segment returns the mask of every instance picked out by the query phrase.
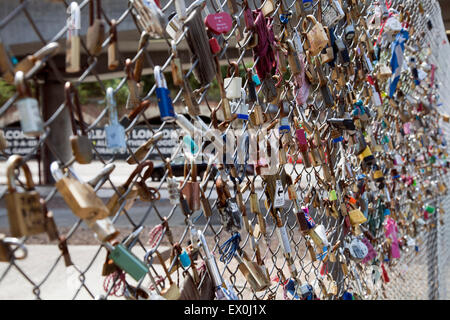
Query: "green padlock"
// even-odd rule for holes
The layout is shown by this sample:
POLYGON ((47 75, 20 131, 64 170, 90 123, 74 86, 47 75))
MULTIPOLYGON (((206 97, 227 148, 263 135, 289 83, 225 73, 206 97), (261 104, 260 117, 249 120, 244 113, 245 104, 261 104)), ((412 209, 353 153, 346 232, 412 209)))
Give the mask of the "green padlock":
POLYGON ((428 213, 433 214, 435 211, 435 207, 434 207, 427 205, 425 209, 428 213))
POLYGON ((333 201, 337 200, 337 195, 335 190, 331 190, 329 193, 329 200, 332 201, 333 201))
POLYGON ((105 243, 106 248, 111 251, 109 258, 113 260, 116 265, 121 269, 127 273, 137 281, 140 281, 145 275, 148 271, 147 265, 143 262, 126 248, 126 247, 121 244, 119 244, 114 247, 108 243, 105 243))

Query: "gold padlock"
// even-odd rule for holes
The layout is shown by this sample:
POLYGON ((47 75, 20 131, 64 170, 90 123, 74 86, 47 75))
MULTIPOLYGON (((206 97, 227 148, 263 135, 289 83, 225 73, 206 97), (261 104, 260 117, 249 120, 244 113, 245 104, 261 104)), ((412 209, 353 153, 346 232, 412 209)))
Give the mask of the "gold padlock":
POLYGON ((101 199, 96 194, 93 188, 89 184, 81 182, 72 176, 64 176, 62 171, 57 162, 53 162, 50 167, 53 176, 56 182, 55 186, 60 193, 67 204, 74 214, 81 218, 90 220, 95 219, 103 219, 109 216, 109 211, 101 199))
POLYGON ((5 237, 5 235, 0 233, 0 262, 8 262, 12 260, 18 260, 25 259, 27 255, 27 248, 23 245, 19 239, 9 237, 5 237), (21 252, 21 255, 18 255, 17 252, 21 252), (12 248, 12 246, 19 247, 17 248, 12 248))
POLYGON ((46 221, 44 211, 40 201, 39 193, 35 190, 31 172, 27 164, 23 163, 23 158, 18 155, 12 155, 7 162, 7 178, 8 192, 5 197, 8 213, 10 227, 10 231, 13 237, 20 237, 38 234, 46 232, 46 221), (25 192, 18 192, 15 185, 14 171, 18 168, 23 168, 26 180, 25 192))

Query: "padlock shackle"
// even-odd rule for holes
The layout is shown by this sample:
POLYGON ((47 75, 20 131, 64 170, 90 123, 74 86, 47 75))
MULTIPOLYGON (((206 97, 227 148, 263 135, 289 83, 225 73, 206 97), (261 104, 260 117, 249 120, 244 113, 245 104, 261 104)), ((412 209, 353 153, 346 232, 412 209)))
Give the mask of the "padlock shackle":
POLYGON ((239 67, 237 62, 236 61, 232 61, 228 67, 227 70, 227 77, 231 78, 232 77, 239 77, 239 67), (232 76, 232 71, 231 73, 232 68, 234 68, 234 73, 232 76))
MULTIPOLYGON (((150 169, 150 173, 153 169, 153 163, 151 160, 147 160, 145 161, 140 163, 133 171, 129 177, 126 181, 125 184, 122 185, 123 187, 128 188, 136 175, 140 173, 146 167, 150 167, 148 168, 146 174, 150 169)), ((145 179, 144 181, 147 179, 143 178, 145 179)))
POLYGON ((11 237, 0 237, 0 241, 7 245, 9 250, 15 254, 11 257, 15 260, 21 260, 26 258, 28 253, 26 246, 22 243, 19 239, 11 237), (19 251, 19 248, 22 252, 22 256, 17 256, 16 257, 15 252, 19 251), (13 249, 9 248, 9 245, 17 246, 18 247, 17 249, 13 249))
POLYGON ((313 25, 313 26, 317 24, 318 22, 314 16, 312 15, 307 15, 305 19, 303 20, 302 25, 302 31, 306 33, 307 25, 307 24, 308 19, 313 25))
POLYGON ((78 116, 79 122, 79 126, 81 130, 83 136, 87 136, 87 134, 84 128, 84 122, 81 108, 79 100, 78 93, 77 89, 73 86, 71 82, 66 82, 65 87, 65 103, 66 105, 69 109, 70 119, 71 117, 72 129, 73 135, 77 136, 78 134, 76 129, 76 125, 74 113, 74 107, 72 103, 71 94, 73 93, 74 97, 73 97, 75 105, 75 108, 78 116))
POLYGON ((14 81, 16 88, 17 92, 19 93, 19 97, 30 97, 32 96, 30 87, 28 85, 25 79, 25 74, 22 72, 24 71, 17 71, 15 74, 14 81))
POLYGON ((90 0, 89 7, 89 24, 91 27, 94 23, 94 20, 95 18, 100 19, 101 19, 101 0, 90 0), (94 14, 95 16, 94 9, 94 1, 96 1, 96 16, 94 19, 94 14))
POLYGON ((163 73, 161 70, 161 67, 157 65, 157 66, 154 67, 154 73, 156 84, 158 88, 167 88, 167 83, 163 73))
POLYGON ((23 157, 19 155, 13 155, 8 158, 7 163, 7 181, 8 191, 11 193, 16 191, 16 186, 15 181, 14 172, 16 168, 23 168, 26 180, 27 187, 27 191, 34 190, 35 186, 32 177, 31 171, 28 166, 23 160, 23 157))
POLYGON ((60 46, 60 44, 56 42, 53 42, 49 43, 40 49, 34 54, 33 55, 33 59, 36 60, 41 60, 47 57, 51 57, 57 54, 59 50, 60 46))

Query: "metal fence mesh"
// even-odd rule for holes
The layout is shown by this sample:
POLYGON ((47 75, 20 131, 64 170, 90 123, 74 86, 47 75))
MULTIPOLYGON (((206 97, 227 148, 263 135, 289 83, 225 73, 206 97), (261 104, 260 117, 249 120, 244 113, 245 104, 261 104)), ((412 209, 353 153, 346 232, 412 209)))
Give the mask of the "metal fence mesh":
MULTIPOLYGON (((398 223, 399 238, 409 234, 409 229, 417 225, 426 205, 438 208, 414 234, 415 245, 401 245, 401 258, 384 261, 384 249, 386 242, 383 224, 376 228, 372 243, 378 254, 377 260, 362 264, 346 257, 349 273, 343 274, 338 254, 336 263, 319 257, 323 249, 299 231, 295 202, 288 200, 285 185, 286 201, 282 208, 275 210, 271 200, 264 205, 267 194, 267 177, 257 174, 245 174, 241 182, 231 178, 230 170, 220 170, 233 196, 236 185, 243 190, 242 195, 250 225, 255 228, 259 218, 250 211, 250 183, 254 182, 267 229, 265 238, 262 234, 254 240, 242 225, 240 246, 254 262, 258 258, 252 242, 256 240, 260 253, 271 279, 271 284, 266 290, 255 292, 239 269, 236 257, 228 263, 220 262, 221 246, 233 235, 220 224, 218 194, 213 180, 202 180, 202 186, 212 209, 212 217, 206 218, 201 209, 186 217, 177 203, 167 210, 158 205, 163 199, 144 203, 148 208, 143 218, 138 220, 125 209, 125 202, 111 218, 113 222, 126 218, 132 231, 142 226, 151 229, 158 226, 148 222, 150 216, 157 216, 163 225, 165 217, 170 228, 176 218, 184 217, 184 225, 180 232, 174 232, 176 238, 171 240, 165 227, 163 240, 150 249, 148 233, 142 232, 132 250, 141 260, 160 246, 178 243, 183 247, 187 246, 192 228, 203 230, 206 235, 210 249, 217 258, 220 271, 240 299, 291 299, 286 281, 294 277, 299 284, 309 283, 319 299, 338 299, 348 290, 361 299, 446 299, 449 280, 448 227, 450 221, 446 212, 450 199, 437 190, 437 182, 447 182, 447 177, 441 167, 428 165, 431 171, 420 174, 418 166, 408 163, 404 174, 416 175, 417 187, 402 187, 400 182, 391 197, 398 203, 391 213, 398 223), (288 236, 291 253, 287 256, 277 236, 280 227, 273 220, 277 210, 288 236), (336 282, 337 292, 328 295, 332 284, 327 274, 336 282), (384 277, 381 264, 387 273, 389 281, 384 277), (419 205, 416 210, 411 204, 416 200, 419 205), (297 274, 289 270, 293 263, 297 274), (313 261, 308 246, 314 250, 313 261), (426 188, 432 190, 431 194, 425 193, 426 188), (326 289, 321 289, 322 282, 326 289)), ((327 156, 327 162, 307 168, 302 164, 286 164, 278 166, 278 174, 283 170, 292 178, 300 205, 308 207, 316 225, 323 225, 331 247, 341 240, 341 248, 345 240, 352 236, 341 213, 336 218, 326 208, 329 191, 333 189, 342 194, 352 194, 357 174, 364 173, 371 179, 372 171, 363 168, 359 159, 353 153, 355 146, 332 143, 329 132, 322 131, 322 150, 327 156), (347 185, 340 189, 330 180, 330 190, 319 182, 326 177, 324 171, 330 162, 333 166, 329 169, 338 183, 347 163, 351 165, 355 176, 346 178, 347 185), (316 191, 317 197, 310 196, 311 186, 316 191)), ((262 102, 267 82, 263 82, 258 91, 262 107, 268 117, 265 125, 255 126, 244 121, 243 132, 252 129, 262 133, 264 126, 285 116, 290 119, 291 133, 285 135, 287 154, 294 159, 301 157, 294 140, 293 116, 298 117, 315 129, 307 136, 312 137, 331 118, 344 116, 338 107, 338 97, 344 97, 350 89, 360 99, 367 97, 368 82, 349 80, 347 86, 337 86, 332 74, 333 68, 323 63, 322 68, 336 102, 336 107, 330 108, 323 102, 320 85, 312 85, 307 103, 300 105, 290 93, 284 100, 289 102, 289 115, 282 115, 280 110, 270 113, 270 105, 262 102)), ((415 38, 422 47, 430 47, 432 53, 426 62, 437 66, 434 82, 439 86, 436 92, 440 104, 434 108, 442 113, 446 113, 445 104, 450 100, 447 77, 449 45, 443 43, 445 36, 439 4, 433 1, 392 1, 390 7, 398 9, 400 4, 410 13, 415 38), (433 29, 427 29, 427 20, 432 21, 433 29), (418 2, 423 6, 424 14, 419 11, 418 2)), ((56 269, 64 264, 64 254, 57 249, 57 242, 52 242, 55 249, 44 258, 50 268, 42 275, 24 267, 23 261, 14 259, 0 263, 0 286, 13 283, 18 275, 30 284, 30 290, 37 299, 46 297, 45 291, 64 284, 51 283, 56 269)), ((71 246, 71 238, 80 230, 83 223, 81 218, 65 235, 75 269, 76 289, 71 299, 98 298, 99 288, 91 288, 87 278, 98 278, 97 284, 101 286, 104 278, 91 270, 95 261, 104 261, 106 250, 101 244, 88 265, 78 265, 76 256, 83 253, 71 246)), ((378 128, 377 143, 382 144, 380 137, 387 135, 398 142, 406 138, 411 147, 401 146, 398 152, 404 157, 414 157, 414 153, 424 153, 425 148, 416 149, 416 140, 407 136, 398 138, 399 113, 385 100, 383 113, 390 126, 382 127, 380 118, 370 118, 368 128, 378 128)), ((160 290, 170 284, 155 256, 151 259, 147 276, 137 283, 130 277, 113 277, 102 295, 112 299, 117 288, 111 284, 125 281, 131 285, 149 291, 156 288, 160 290)), ((302 23, 306 16, 297 13, 286 25, 281 23, 279 14, 297 10, 295 0, 273 1, 275 9, 271 15, 276 36, 286 29, 290 39, 298 32, 304 45, 307 38, 302 34, 302 23)), ((238 43, 236 51, 231 51, 236 42, 233 29, 226 35, 217 36, 221 49, 218 58, 227 64, 234 60, 240 65, 251 65, 252 72, 257 73, 250 49, 238 43)), ((34 2, 24 0, 9 14, 2 13, 1 32, 13 32, 7 29, 10 22, 22 13, 26 16, 31 32, 35 32, 43 45, 64 39, 67 28, 62 26, 54 26, 58 31, 52 39, 44 39, 33 21, 33 12, 27 8, 34 2)), ((74 161, 64 161, 48 140, 51 133, 50 126, 67 107, 62 100, 61 105, 44 125, 46 132, 40 136, 36 150, 46 145, 54 157, 62 162, 64 167, 70 167, 74 161)), ((449 128, 440 120, 439 113, 433 111, 428 114, 417 113, 428 126, 421 138, 429 140, 437 131, 438 122, 447 137, 449 128)), ((82 76, 72 83, 76 87, 89 76, 95 76, 106 96, 106 89, 96 69, 98 59, 91 55, 82 76)), ((358 27, 367 17, 372 1, 342 1, 345 8, 348 4, 361 15, 352 21, 358 27)), ((184 132, 173 123, 165 122, 155 131, 142 111, 125 130, 128 135, 138 123, 144 123, 156 134, 166 128, 177 128, 180 135, 184 132)), ((129 16, 136 22, 136 11, 130 3, 123 1, 124 13, 115 17, 101 16, 108 21, 115 18, 118 26, 129 16)), ((388 165, 393 149, 386 144, 377 151, 372 150, 379 165, 388 165)), ((208 1, 203 14, 229 10, 227 1, 208 1)), ((357 37, 348 45, 351 59, 354 64, 358 63, 355 49, 362 41, 363 33, 357 31, 357 37)), ((152 51, 151 46, 137 52, 131 62, 136 62, 141 55, 153 70, 152 51)), ((197 96, 198 103, 211 109, 208 93, 210 85, 205 85, 197 96)), ((411 87, 412 80, 409 69, 402 76, 402 89, 405 94, 414 91, 411 87)), ((384 190, 369 189, 374 196, 373 207, 369 209, 369 215, 376 216, 376 199, 385 199, 384 190)), ((109 111, 105 108, 96 119, 89 124, 88 131, 107 121, 109 111)), ((167 169, 160 182, 151 184, 163 195, 167 195, 167 169)), ((106 159, 96 151, 97 160, 105 164, 128 165, 114 156, 106 159)), ((161 1, 162 12, 167 16, 174 12, 174 1, 161 1)), ((65 81, 50 57, 43 59, 61 82, 65 81)), ((167 60, 161 66, 162 70, 169 71, 172 58, 170 42, 167 41, 167 60)), ((19 96, 17 92, 0 109, 0 116, 13 106, 19 96)), ((313 1, 313 13, 317 17, 318 6, 322 5, 323 13, 330 5, 330 1, 313 1)), ((51 211, 58 191, 54 188, 44 200, 51 211)), ((347 23, 345 19, 333 29, 336 36, 343 37, 347 23)), ((183 88, 171 96, 174 104, 183 102, 183 88)), ((145 158, 156 151, 160 159, 153 159, 155 163, 164 159, 155 142, 145 158)), ((142 101, 156 97, 156 84, 142 97, 142 101)), ((37 80, 39 65, 29 72, 26 77, 32 82, 37 80)), ((182 283, 182 268, 171 274, 175 282, 182 283)), ((89 0, 79 2, 82 15, 87 15, 89 0)), ((190 78, 198 62, 194 61, 185 74, 185 79, 190 78)), ((264 1, 255 0, 248 3, 251 8, 262 8, 264 1)), ((128 84, 125 74, 119 85, 113 89, 115 93, 128 84)), ((292 84, 295 77, 286 71, 284 85, 292 84)), ((120 197, 119 186, 108 177, 107 181, 120 197)), ((240 5, 236 19, 243 22, 245 11, 240 5)), ((377 109, 371 100, 365 100, 366 106, 376 114, 377 109)), ((418 133, 421 128, 415 122, 411 127, 411 132, 418 133)), ((186 28, 177 42, 177 46, 184 40, 187 33, 186 28)), ((222 133, 232 133, 236 128, 230 125, 222 133)), ((379 31, 371 30, 371 39, 376 40, 379 31)), ((2 219, 7 219, 6 208, 1 208, 2 219)), ((247 88, 250 80, 244 77, 242 87, 247 88)), ((173 259, 169 269, 175 270, 177 260, 173 259)), ((140 173, 133 181, 128 190, 142 177, 140 173)), ((394 180, 385 174, 390 189, 394 180)), ((141 26, 136 23, 136 34, 142 34, 141 26)), ((110 40, 110 36, 103 42, 103 48, 107 48, 110 40)), ((257 103, 250 103, 249 112, 253 111, 257 103)), ((351 112, 351 105, 344 105, 344 111, 351 112)), ((177 153, 184 153, 181 140, 177 153)), ((69 7, 68 1, 61 1, 60 6, 69 7)), ((26 247, 28 237, 19 239, 26 247)), ((271 132, 277 135, 279 122, 271 132)), ((133 156, 133 150, 127 145, 127 153, 133 156)), ((87 54, 86 46, 82 39, 82 49, 87 54)), ((370 227, 368 223, 360 226, 364 230, 370 227)), ((32 157, 31 153, 22 160, 27 161, 32 157)), ((2 161, 11 155, 3 153, 2 161)), ((129 234, 121 234, 119 239, 124 239, 129 234)), ((202 286, 205 274, 198 285, 202 286)), ((193 121, 200 116, 190 116, 193 121)), ((95 192, 103 187, 98 184, 95 192)), ((132 297, 132 289, 126 296, 132 297)))

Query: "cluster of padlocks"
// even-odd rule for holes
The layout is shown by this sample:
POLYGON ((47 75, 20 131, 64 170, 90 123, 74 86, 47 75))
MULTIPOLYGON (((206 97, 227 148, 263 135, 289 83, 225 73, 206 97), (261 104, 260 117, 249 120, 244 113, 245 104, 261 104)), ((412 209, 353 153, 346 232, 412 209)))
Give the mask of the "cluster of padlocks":
MULTIPOLYGON (((155 92, 162 124, 179 128, 185 159, 184 177, 179 181, 172 172, 171 159, 163 159, 166 169, 161 185, 168 190, 170 203, 186 216, 189 243, 175 242, 170 232, 168 218, 155 227, 149 235, 151 247, 143 258, 130 251, 142 230, 142 225, 120 243, 116 239, 119 233, 112 222, 137 201, 157 203, 161 196, 159 190, 146 184, 155 165, 148 157, 163 135, 158 131, 135 152, 130 152, 127 163, 137 167, 106 204, 95 194, 113 173, 115 165, 110 162, 92 181, 82 181, 72 167, 73 162, 88 164, 93 161, 95 149, 87 134, 76 87, 66 82, 64 106, 70 109, 72 133, 70 140, 74 158, 68 163, 51 163, 51 169, 57 190, 75 215, 84 221, 108 252, 102 275, 114 282, 125 283, 127 297, 133 299, 238 299, 241 292, 224 273, 231 260, 238 264, 236 276, 245 277, 245 285, 253 292, 264 292, 265 298, 274 298, 279 289, 290 299, 365 299, 377 284, 388 281, 388 268, 407 250, 419 250, 416 235, 436 227, 432 218, 445 214, 436 198, 447 193, 445 179, 448 167, 446 142, 438 121, 449 121, 448 117, 437 112, 438 96, 431 50, 423 45, 418 30, 434 28, 420 1, 405 5, 400 1, 313 0, 293 1, 285 0, 245 1, 227 0, 226 8, 214 0, 215 13, 210 13, 205 1, 199 0, 187 6, 183 0, 174 0, 174 13, 155 0, 130 0, 130 11, 142 33, 136 58, 125 60, 124 79, 130 91, 126 105, 130 112, 118 120, 113 87, 106 90, 104 115, 109 112, 110 123, 105 127, 107 147, 114 150, 127 153, 127 133, 151 104, 149 99, 155 92), (152 38, 165 38, 170 46, 171 55, 165 64, 153 68, 156 85, 144 97, 141 80, 144 52, 152 38), (203 229, 191 218, 201 215, 209 222, 216 215, 221 218, 220 243, 213 248, 207 243, 203 229), (210 108, 210 125, 200 118, 200 108, 214 79, 219 85, 221 100, 215 108, 210 108), (171 71, 173 83, 180 90, 176 98, 186 105, 186 113, 177 113, 163 71, 171 71), (242 55, 231 62, 224 78, 219 63, 231 42, 242 55), (176 46, 185 39, 191 54, 192 64, 188 74, 183 70, 176 46), (314 285, 303 277, 298 262, 306 259, 320 270, 314 285), (198 179, 196 158, 207 149, 211 156, 202 177, 198 179), (165 235, 174 248, 165 262, 157 248, 165 235), (279 252, 283 257, 282 266, 268 267, 268 261, 279 252), (170 274, 181 269, 185 280, 181 285, 174 282, 170 274), (160 277, 151 266, 156 256, 164 271, 160 277), (188 80, 192 72, 200 88, 193 91, 188 80), (269 248, 271 241, 278 241, 276 250, 260 250, 263 243, 269 248), (149 289, 140 285, 147 274, 152 284, 149 289), (360 279, 368 267, 370 279, 360 279), (125 274, 135 280, 138 285, 132 286, 125 274), (250 243, 251 252, 245 250, 242 243, 250 243), (214 191, 217 195, 216 201, 209 198, 214 191), (306 251, 299 255, 299 243, 306 251), (278 240, 270 239, 275 232, 278 240)), ((52 214, 35 188, 30 170, 19 155, 11 155, 8 160, 6 201, 11 237, 0 236, 0 262, 26 258, 26 247, 19 238, 44 233, 52 240, 57 240, 67 267, 71 265, 66 239, 59 234, 52 214), (27 182, 18 187, 16 169, 23 169, 27 182)), ((0 52, 0 65, 4 81, 16 84, 15 100, 24 134, 39 137, 47 135, 37 99, 31 97, 26 75, 36 70, 57 51, 60 45, 53 41, 11 68, 4 61, 7 53, 0 52)), ((108 36, 99 1, 91 0, 85 50, 94 58, 107 46, 108 68, 115 71, 121 63, 117 51, 116 21, 112 20, 108 36)), ((74 1, 69 7, 66 49, 66 73, 80 72, 80 9, 74 1)), ((0 139, 0 148, 5 148, 5 142, 0 139)))

